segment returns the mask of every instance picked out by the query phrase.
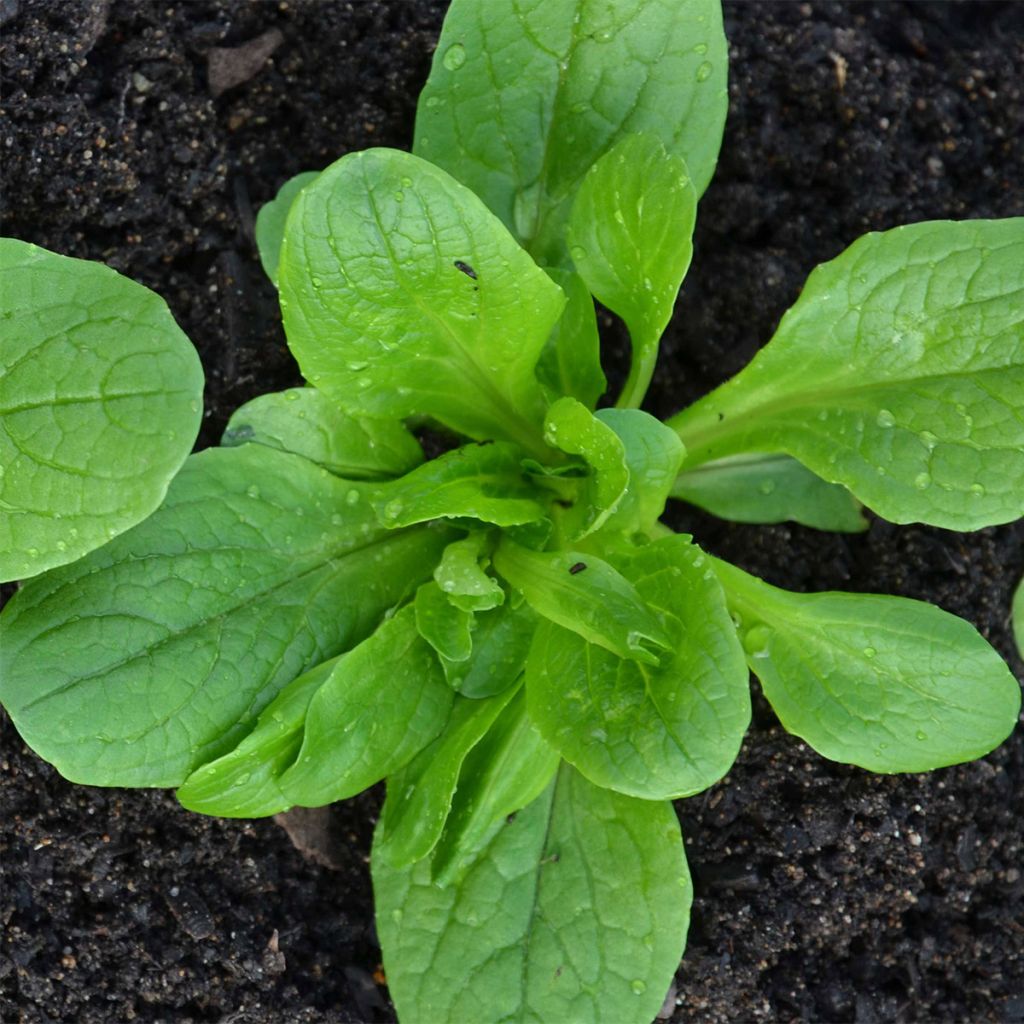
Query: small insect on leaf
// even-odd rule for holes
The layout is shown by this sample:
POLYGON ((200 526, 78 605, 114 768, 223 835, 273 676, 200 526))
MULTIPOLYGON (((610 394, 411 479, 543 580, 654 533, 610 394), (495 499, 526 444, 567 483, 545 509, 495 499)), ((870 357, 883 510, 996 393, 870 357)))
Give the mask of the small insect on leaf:
POLYGON ((570 566, 568 571, 572 575, 576 575, 582 572, 587 568, 586 563, 579 561, 570 566))
POLYGON ((477 278, 477 274, 473 267, 466 263, 460 260, 454 261, 454 267, 475 281, 477 278))

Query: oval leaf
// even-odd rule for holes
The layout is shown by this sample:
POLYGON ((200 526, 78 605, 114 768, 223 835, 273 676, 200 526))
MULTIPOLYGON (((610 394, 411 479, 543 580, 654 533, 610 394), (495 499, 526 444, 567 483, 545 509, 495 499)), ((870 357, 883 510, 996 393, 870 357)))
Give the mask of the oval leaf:
POLYGON ((0 614, 0 697, 26 742, 73 781, 96 785, 177 786, 197 767, 232 749, 254 726, 258 714, 293 678, 360 641, 420 582, 428 578, 449 535, 444 530, 424 529, 394 534, 379 527, 369 501, 369 486, 341 480, 301 458, 254 444, 235 449, 211 449, 191 458, 173 483, 163 506, 148 520, 82 560, 28 583, 0 614))
POLYGON ((752 452, 789 453, 827 481, 842 484, 876 513, 899 524, 915 521, 966 531, 1021 517, 1024 506, 1024 217, 996 221, 926 222, 864 236, 834 260, 816 269, 771 341, 739 375, 670 421, 688 446, 688 467, 730 455, 752 452))
POLYGON ((773 587, 717 559, 714 569, 726 588, 730 605, 742 621, 747 661, 787 731, 798 735, 825 757, 879 772, 920 772, 979 758, 1000 744, 1015 727, 1021 703, 1020 687, 1004 662, 968 622, 926 603, 899 597, 838 593, 794 594, 773 587))
POLYGON ((636 800, 593 786, 565 765, 547 791, 509 822, 503 821, 459 882, 443 888, 433 884, 428 859, 404 869, 392 869, 383 858, 371 857, 378 928, 391 995, 403 1024, 436 1024, 440 1021, 587 1021, 596 1024, 648 1024, 661 1004, 684 949, 692 891, 678 822, 671 804, 636 800))
POLYGON ((341 158, 298 196, 290 216, 279 271, 282 311, 289 344, 306 378, 352 412, 401 419, 424 414, 476 439, 510 439, 543 458, 539 429, 545 403, 533 369, 566 300, 559 289, 534 263, 477 197, 434 165, 395 150, 373 149, 341 158))
POLYGON ((705 555, 684 536, 672 536, 648 545, 621 563, 622 572, 634 585, 645 605, 660 616, 671 645, 656 667, 625 660, 548 621, 539 625, 527 663, 526 677, 529 712, 544 738, 595 784, 646 799, 678 798, 698 793, 722 777, 734 761, 750 719, 748 675, 742 651, 719 584, 705 555))
POLYGON ((101 264, 65 257, 14 239, 0 239, 0 580, 26 578, 79 557, 144 519, 161 503, 169 483, 190 452, 200 424, 203 374, 196 352, 158 295, 101 264))
POLYGON ((697 196, 682 158, 668 153, 655 135, 632 135, 625 137, 595 163, 583 179, 572 208, 567 235, 572 262, 594 297, 625 321, 632 344, 632 365, 617 406, 633 409, 641 404, 655 368, 659 340, 671 317, 679 289, 692 258, 697 196))
POLYGON ((684 158, 700 194, 710 180, 718 155, 727 108, 727 48, 718 0, 628 0, 612 3, 595 0, 549 0, 527 4, 480 3, 476 0, 457 0, 450 7, 417 112, 414 152, 449 171, 474 190, 539 259, 552 266, 565 263, 564 228, 574 194, 587 170, 626 133, 650 132, 671 152, 684 158))

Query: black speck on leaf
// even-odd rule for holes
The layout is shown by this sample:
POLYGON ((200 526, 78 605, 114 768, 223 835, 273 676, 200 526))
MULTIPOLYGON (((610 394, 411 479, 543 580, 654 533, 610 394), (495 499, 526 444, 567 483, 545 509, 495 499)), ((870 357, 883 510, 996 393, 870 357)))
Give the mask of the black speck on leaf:
POLYGON ((568 570, 571 575, 575 575, 583 571, 587 568, 586 564, 583 562, 576 562, 568 570))
POLYGON ((477 275, 474 269, 468 264, 460 260, 454 261, 454 266, 461 272, 465 274, 473 280, 477 280, 477 275))

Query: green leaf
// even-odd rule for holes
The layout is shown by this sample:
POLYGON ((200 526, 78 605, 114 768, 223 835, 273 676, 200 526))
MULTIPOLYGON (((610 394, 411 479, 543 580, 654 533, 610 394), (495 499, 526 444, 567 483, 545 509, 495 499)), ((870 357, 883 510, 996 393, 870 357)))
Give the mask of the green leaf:
POLYGON ((256 817, 273 815, 289 808, 293 802, 283 794, 278 783, 281 774, 293 764, 301 746, 306 715, 313 696, 333 670, 339 658, 334 658, 317 666, 286 685, 260 714, 255 727, 233 750, 192 772, 177 790, 178 800, 186 809, 220 817, 256 817))
POLYGON ((1024 578, 1015 591, 1012 606, 1012 626, 1016 644, 1020 656, 1024 659, 1024 578))
POLYGON ((668 154, 656 135, 630 135, 621 139, 591 167, 582 182, 572 208, 567 237, 573 262, 593 296, 626 322, 633 350, 630 372, 617 405, 627 408, 640 406, 653 374, 661 335, 670 320, 678 292, 693 255, 692 238, 696 216, 697 197, 683 158, 668 154))
POLYGON ((555 402, 548 411, 544 429, 547 444, 568 454, 581 456, 593 472, 583 481, 577 503, 561 517, 568 540, 579 540, 601 528, 624 498, 629 482, 629 472, 623 443, 614 430, 574 398, 566 397, 555 402))
POLYGON ((403 1024, 436 1024, 440 1021, 595 1022, 599 1024, 648 1024, 661 1004, 683 952, 692 892, 678 823, 671 803, 639 801, 595 787, 565 765, 547 791, 511 821, 502 823, 458 884, 440 888, 433 883, 427 859, 405 869, 392 869, 383 858, 371 858, 380 939, 391 995, 403 1024))
POLYGON ((523 476, 520 451, 511 444, 499 442, 492 444, 466 445, 430 461, 377 491, 374 501, 381 522, 389 528, 398 528, 438 518, 469 517, 500 526, 509 526, 537 521, 544 517, 546 509, 536 500, 543 495, 523 476))
POLYGON ((446 886, 458 879, 477 854, 497 822, 529 805, 547 788, 560 763, 558 755, 542 738, 528 718, 523 691, 517 688, 513 701, 501 713, 478 743, 469 751, 463 763, 449 813, 432 859, 432 871, 436 884, 446 886))
POLYGON ((0 581, 29 577, 82 556, 144 519, 161 503, 169 483, 192 448, 200 424, 203 374, 196 352, 159 296, 102 264, 68 258, 14 239, 0 239, 0 581))
POLYGON ((235 446, 251 442, 301 455, 340 476, 352 479, 376 479, 400 476, 423 462, 423 453, 417 441, 399 421, 348 415, 318 389, 306 387, 262 395, 241 406, 231 417, 222 439, 223 446, 235 446))
POLYGON ((487 534, 476 530, 463 539, 448 545, 434 574, 434 579, 453 605, 467 611, 484 611, 500 606, 505 602, 505 593, 498 581, 486 573, 481 564, 488 543, 487 534))
POLYGON ((281 245, 284 237, 287 218, 294 200, 304 187, 319 177, 320 171, 300 172, 282 185, 274 199, 263 205, 257 214, 255 226, 255 236, 261 264, 269 279, 276 285, 281 245))
POLYGON ((593 409, 608 385, 600 363, 600 341, 593 299, 579 275, 563 269, 547 269, 548 274, 561 288, 567 299, 565 310, 555 326, 540 356, 536 369, 537 376, 550 402, 565 396, 573 397, 589 409, 593 409))
POLYGON ((0 697, 27 743, 72 781, 98 785, 177 786, 197 767, 229 751, 254 728, 257 716, 293 678, 365 638, 388 611, 429 576, 450 534, 435 528, 392 533, 379 527, 368 498, 373 487, 341 480, 301 458, 255 444, 233 449, 210 449, 190 459, 173 483, 163 506, 148 520, 82 560, 28 583, 0 614, 0 697))
POLYGON ((791 454, 824 480, 843 485, 879 515, 898 523, 917 521, 968 531, 1024 515, 1024 251, 1024 217, 999 221, 927 222, 864 236, 837 258, 813 271, 799 300, 784 317, 774 338, 738 376, 669 421, 687 444, 689 467, 728 456, 756 452, 791 454))
POLYGON ((566 301, 561 291, 533 262, 476 196, 432 164, 396 150, 375 149, 345 156, 322 173, 295 201, 282 251, 279 274, 283 317, 289 344, 306 378, 351 412, 388 418, 428 416, 478 440, 505 439, 544 457, 539 430, 545 402, 533 368, 566 301))
POLYGON ((456 696, 445 730, 412 760, 388 779, 387 793, 374 846, 374 857, 384 857, 393 867, 405 867, 426 856, 432 850, 442 833, 466 756, 480 740, 516 693, 518 688, 509 688, 506 692, 486 700, 471 700, 456 696))
POLYGON ((463 662, 470 657, 473 643, 472 639, 473 613, 459 608, 453 605, 437 583, 432 580, 421 585, 417 592, 415 602, 415 619, 418 632, 443 659, 452 662, 463 662))
POLYGON ((773 587, 717 559, 713 568, 725 587, 731 608, 741 621, 747 660, 785 728, 803 739, 823 756, 878 772, 919 772, 978 758, 998 746, 1014 728, 1020 707, 1020 688, 1004 662, 969 623, 931 605, 899 597, 838 593, 794 594, 773 587))
POLYGON ((528 604, 515 601, 518 595, 514 595, 511 601, 497 608, 475 614, 472 635, 472 654, 466 661, 456 662, 440 658, 450 685, 466 697, 480 699, 505 691, 522 673, 538 618, 528 604))
POLYGON ((705 555, 684 536, 672 536, 647 545, 622 562, 621 568, 647 606, 661 617, 670 645, 657 667, 624 660, 550 622, 539 625, 526 667, 527 697, 531 717, 545 739, 595 784, 647 799, 678 798, 700 792, 722 777, 734 761, 750 719, 748 679, 742 651, 721 589, 705 555))
POLYGON ((716 0, 533 0, 526 4, 482 4, 473 0, 455 0, 447 14, 427 84, 419 96, 414 152, 451 172, 478 194, 542 262, 565 266, 564 227, 574 195, 586 172, 625 134, 648 132, 658 137, 671 154, 684 157, 699 193, 708 185, 716 162, 727 108, 727 50, 720 5, 716 0))
POLYGON ((670 495, 698 506, 721 518, 736 522, 755 523, 777 523, 790 520, 821 530, 844 532, 862 532, 868 525, 859 503, 844 486, 826 482, 789 456, 774 454, 729 456, 685 471, 676 479, 670 495))
POLYGON ((306 717, 303 742, 294 763, 279 778, 280 789, 291 802, 305 806, 317 806, 354 796, 403 766, 440 733, 448 719, 453 697, 432 649, 418 634, 413 607, 407 605, 358 645, 338 659, 310 702, 306 717))
POLYGON ((606 531, 613 529, 626 533, 644 532, 651 529, 663 513, 666 501, 686 454, 677 434, 654 417, 639 410, 627 409, 602 409, 595 414, 596 418, 614 431, 622 443, 629 476, 628 487, 604 527, 606 531))
POLYGON ((495 551, 495 567, 523 596, 538 614, 581 638, 584 646, 597 645, 622 659, 641 662, 649 666, 658 666, 662 651, 671 650, 674 640, 631 582, 607 562, 593 555, 570 551, 540 553, 516 545, 505 538, 495 551))

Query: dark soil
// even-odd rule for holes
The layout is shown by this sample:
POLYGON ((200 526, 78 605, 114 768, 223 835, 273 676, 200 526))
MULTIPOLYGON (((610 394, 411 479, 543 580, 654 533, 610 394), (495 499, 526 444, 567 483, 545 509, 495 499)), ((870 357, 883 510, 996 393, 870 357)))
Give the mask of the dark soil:
MULTIPOLYGON (((103 260, 162 293, 201 353, 209 378, 202 445, 215 442, 231 409, 254 395, 298 382, 252 242, 252 215, 286 177, 367 145, 409 145, 416 95, 425 77, 444 6, 422 2, 130 2, 0 0, 4 232, 71 255, 103 260), (237 47, 276 27, 283 40, 262 70, 214 98, 207 75, 208 52, 237 47)), ((678 974, 676 1021, 1024 1021, 1024 729, 984 761, 923 776, 879 777, 824 761, 783 733, 761 699, 743 753, 727 781, 679 806, 697 891, 689 948, 678 974)), ((923 219, 1024 214, 1024 3, 730 4, 726 12, 733 59, 732 105, 718 176, 702 203, 695 258, 648 405, 669 413, 739 369, 768 337, 809 270, 865 231, 923 219)), ((335 813, 337 871, 306 861, 272 821, 230 822, 189 815, 166 793, 72 787, 26 750, 2 715, 0 1018, 5 1022, 219 1021, 251 1024, 393 1020, 379 973, 366 857, 379 794, 369 793, 335 813)), ((875 522, 867 534, 841 538, 791 526, 737 528, 680 508, 672 518, 711 550, 789 588, 863 590, 925 598, 974 622, 1024 676, 1007 632, 1010 589, 1024 570, 1024 524, 964 534, 875 522)))

